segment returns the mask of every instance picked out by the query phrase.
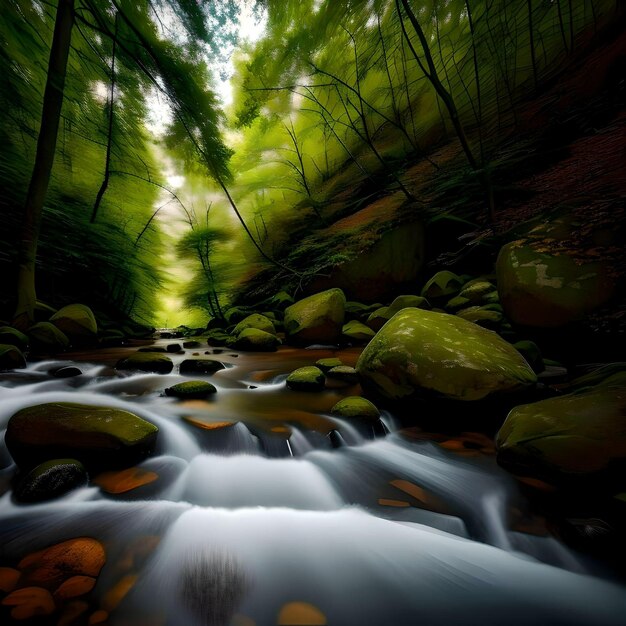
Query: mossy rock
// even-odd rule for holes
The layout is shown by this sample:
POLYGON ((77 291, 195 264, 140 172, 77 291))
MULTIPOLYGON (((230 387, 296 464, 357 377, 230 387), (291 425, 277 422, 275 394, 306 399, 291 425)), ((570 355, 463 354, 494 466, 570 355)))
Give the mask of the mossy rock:
POLYGON ((343 365, 343 363, 340 359, 332 357, 327 358, 323 358, 316 361, 315 366, 325 373, 334 367, 343 365))
POLYGON ((37 322, 45 321, 49 321, 51 317, 55 314, 57 310, 51 306, 46 303, 39 301, 37 301, 34 308, 34 321, 37 322))
POLYGON ((482 307, 477 306, 473 306, 457 311, 456 316, 491 330, 496 330, 502 322, 504 318, 501 312, 492 310, 488 310, 482 307))
POLYGON ((331 414, 344 418, 359 418, 371 421, 377 421, 380 417, 380 412, 374 404, 365 398, 358 396, 349 396, 341 400, 334 405, 331 410, 331 414))
MULTIPOLYGON (((614 375, 622 372, 626 373, 626 362, 617 362, 604 365, 576 378, 564 387, 569 391, 575 391, 592 386, 597 385, 614 375)), ((545 364, 553 364, 550 360, 544 359, 545 364)), ((557 366, 563 366, 560 363, 553 363, 557 366)))
POLYGON ((146 346, 144 347, 138 348, 138 352, 147 353, 159 353, 163 354, 167 352, 166 348, 162 346, 146 346))
POLYGON ((484 295, 482 298, 482 304, 486 305, 495 304, 499 304, 500 300, 499 295, 497 291, 493 291, 484 295))
POLYGON ((18 484, 13 491, 13 495, 16 501, 24 503, 32 503, 45 501, 57 498, 72 490, 87 484, 89 477, 83 464, 75 459, 55 459, 41 464, 30 471, 18 484))
POLYGON ((381 329, 384 324, 391 318, 388 311, 389 307, 381 307, 370 314, 367 319, 366 325, 375 332, 381 329))
POLYGON ((385 397, 396 400, 425 393, 441 395, 448 398, 471 401, 482 399, 496 392, 517 391, 536 383, 536 375, 523 358, 513 347, 494 333, 456 316, 418 309, 408 308, 396 314, 363 350, 356 366, 362 385, 385 397))
POLYGON ((288 307, 285 311, 284 326, 289 342, 298 345, 304 345, 318 343, 336 343, 340 338, 345 315, 345 296, 342 290, 334 288, 305 298, 288 307))
POLYGON ((424 286, 420 295, 428 300, 439 300, 450 297, 459 293, 463 285, 463 279, 452 272, 445 270, 436 273, 424 286))
POLYGON ((272 321, 265 316, 257 313, 255 313, 248 316, 237 324, 234 329, 232 335, 238 336, 243 331, 249 328, 260 330, 273 335, 277 332, 272 321))
POLYGON ((586 387, 570 394, 516 407, 508 415, 496 438, 498 463, 515 474, 535 477, 552 482, 568 481, 599 476, 604 480, 607 473, 619 481, 623 479, 626 462, 626 371, 611 376, 593 388, 586 387))
POLYGON ((210 383, 205 381, 194 380, 192 381, 187 381, 176 384, 164 390, 165 395, 181 399, 203 399, 208 397, 217 392, 217 388, 210 383))
POLYGON ((102 406, 94 406, 63 402, 40 404, 20 410, 11 417, 8 424, 5 439, 9 451, 19 467, 31 467, 52 459, 71 458, 80 461, 87 467, 120 467, 135 464, 153 452, 158 432, 156 426, 132 413, 121 409, 102 406))
POLYGON ((300 391, 318 391, 324 389, 325 380, 325 376, 320 368, 313 366, 307 366, 295 370, 287 377, 286 384, 290 389, 300 391))
POLYGON ((522 245, 518 242, 512 242, 501 248, 496 265, 500 300, 508 318, 517 324, 532 327, 551 328, 564 326, 571 322, 582 319, 589 313, 606 303, 615 293, 616 285, 609 267, 601 261, 582 262, 569 254, 550 254, 530 245, 522 245))
POLYGON ((375 334, 373 330, 361 322, 355 320, 351 320, 342 327, 342 334, 344 338, 354 342, 362 343, 370 340, 375 334))
POLYGON ((282 343, 280 339, 273 334, 256 328, 246 328, 240 332, 236 340, 231 346, 235 349, 245 351, 272 352, 276 351, 278 347, 282 343))
POLYGON ((387 313, 389 319, 399 311, 409 307, 421 309, 431 309, 430 305, 427 299, 421 296, 413 295, 402 295, 395 298, 388 308, 387 313))
POLYGON ((517 350, 518 350, 536 373, 540 373, 545 370, 545 366, 540 349, 535 343, 529 340, 522 340, 512 345, 517 350))
POLYGON ((127 357, 120 359, 116 365, 116 369, 121 370, 134 370, 164 374, 170 373, 173 368, 173 363, 169 356, 164 354, 149 352, 137 352, 127 357))
POLYGON ((353 384, 358 382, 358 376, 355 368, 348 366, 344 365, 340 365, 332 368, 326 373, 326 377, 338 380, 348 383, 353 384))
POLYGON ((96 342, 98 332, 97 323, 94 315, 90 308, 82 304, 72 304, 62 308, 51 317, 49 321, 65 334, 73 345, 79 346, 92 344, 96 342))
POLYGON ((231 307, 225 311, 224 316, 225 321, 227 325, 231 325, 236 324, 246 318, 250 314, 249 310, 239 307, 231 307))
POLYGON ((27 333, 30 341, 31 349, 36 352, 51 353, 61 352, 67 350, 70 346, 70 341, 66 335, 58 328, 53 324, 49 322, 39 322, 29 328, 27 333))
POLYGON ((482 280, 477 280, 465 285, 458 294, 461 297, 467 298, 472 305, 478 305, 482 303, 484 297, 492 293, 497 293, 496 287, 490 282, 482 280))
POLYGON ((207 344, 214 347, 222 347, 226 346, 230 344, 233 338, 226 332, 222 330, 213 330, 207 334, 207 344))
POLYGON ((9 326, 0 327, 0 344, 8 345, 12 345, 23 351, 27 349, 29 343, 29 339, 25 334, 18 330, 9 326))
POLYGON ((199 358, 197 359, 186 359, 181 362, 179 369, 180 374, 198 374, 211 375, 218 371, 225 369, 225 365, 222 363, 213 359, 207 359, 199 358))
POLYGON ((284 311, 286 308, 294 303, 294 299, 291 295, 284 291, 281 291, 264 302, 269 308, 284 311))
POLYGON ((199 348, 203 345, 197 340, 190 340, 192 341, 187 341, 183 342, 183 348, 186 349, 190 349, 199 348))
POLYGON ((13 345, 7 344, 0 344, 0 371, 4 371, 25 368, 26 366, 26 361, 20 349, 13 345))
POLYGON ((469 307, 471 303, 469 299, 461 296, 456 296, 449 300, 445 306, 445 310, 451 313, 464 309, 469 307))

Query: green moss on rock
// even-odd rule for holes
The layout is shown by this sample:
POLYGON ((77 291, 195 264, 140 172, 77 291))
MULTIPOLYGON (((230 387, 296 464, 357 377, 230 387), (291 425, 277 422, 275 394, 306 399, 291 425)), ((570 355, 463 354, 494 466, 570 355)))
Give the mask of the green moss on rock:
POLYGON ((117 408, 61 402, 42 404, 20 410, 11 417, 8 424, 5 439, 9 451, 19 467, 31 467, 48 460, 62 458, 77 459, 88 467, 118 467, 135 464, 150 454, 155 446, 158 430, 156 426, 130 412, 117 408))
POLYGON ((205 381, 194 380, 192 381, 187 381, 176 384, 171 387, 165 389, 164 391, 167 396, 183 399, 203 399, 217 392, 217 388, 210 383, 205 381))
POLYGON ((255 313, 248 316, 236 325, 233 331, 233 335, 238 336, 243 331, 250 328, 260 330, 273 335, 277 332, 272 321, 267 317, 261 314, 255 313))
POLYGON ((90 308, 82 304, 72 304, 62 308, 51 317, 49 321, 53 324, 66 335, 72 344, 77 346, 95 343, 97 339, 98 329, 96 320, 94 315, 90 308))
POLYGON ((58 328, 50 322, 38 322, 29 329, 27 333, 29 338, 32 350, 36 352, 53 353, 64 351, 70 347, 70 341, 66 335, 58 328))
POLYGON ((303 299, 288 307, 285 311, 284 326, 289 342, 299 345, 304 345, 314 343, 332 343, 338 341, 341 336, 341 330, 344 322, 346 298, 341 289, 331 289, 303 299))
POLYGON ((496 334, 458 317, 424 310, 408 308, 397 313, 363 350, 356 367, 363 385, 387 398, 398 399, 409 397, 420 392, 433 392, 451 398, 463 400, 478 400, 493 393, 518 390, 535 383, 537 377, 523 358, 515 349, 496 334))
POLYGON ((380 412, 374 404, 365 398, 358 396, 350 396, 339 401, 332 407, 331 412, 334 415, 345 418, 359 418, 374 421, 380 419, 380 412))
POLYGON ((423 309, 431 309, 430 305, 427 299, 421 296, 413 295, 402 295, 395 298, 388 308, 387 313, 388 317, 390 318, 402 309, 409 307, 423 309))
POLYGON ((8 345, 12 345, 18 348, 19 350, 24 351, 28 346, 29 341, 26 335, 18 330, 9 326, 0 327, 0 344, 8 345))
POLYGON ((619 479, 626 467, 626 431, 624 427, 626 412, 626 371, 611 376, 596 386, 583 388, 571 394, 516 407, 508 415, 496 438, 498 462, 515 474, 533 476, 550 481, 568 480, 589 477, 601 472, 612 471, 619 479))
POLYGON ((327 358, 323 358, 316 361, 315 366, 321 370, 325 373, 331 369, 335 367, 343 365, 343 362, 338 358, 332 357, 327 358))
POLYGON ((278 347, 281 343, 280 339, 273 334, 256 328, 246 328, 239 333, 237 339, 232 345, 233 348, 244 351, 272 352, 276 351, 278 347))
POLYGON ((173 368, 173 363, 170 357, 165 354, 150 352, 137 352, 127 357, 120 359, 116 365, 116 369, 123 370, 136 370, 140 371, 167 374, 171 372, 173 368))
POLYGON ((324 388, 325 380, 325 376, 320 368, 313 366, 307 366, 294 370, 288 377, 286 381, 287 387, 294 390, 303 391, 318 391, 324 388))
POLYGON ((437 300, 458 294, 463 284, 463 280, 457 275, 452 272, 446 270, 438 272, 426 283, 421 292, 421 296, 429 300, 437 300))
POLYGON ((344 338, 351 341, 360 343, 369 341, 375 334, 373 330, 364 324, 356 320, 352 320, 342 327, 342 334, 344 338))

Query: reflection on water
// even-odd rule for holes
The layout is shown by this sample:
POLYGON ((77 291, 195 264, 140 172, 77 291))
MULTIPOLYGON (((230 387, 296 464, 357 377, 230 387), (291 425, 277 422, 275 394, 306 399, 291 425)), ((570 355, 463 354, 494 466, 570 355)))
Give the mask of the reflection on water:
MULTIPOLYGON (((598 572, 545 532, 531 534, 512 529, 512 512, 531 527, 532 514, 512 479, 495 465, 488 440, 482 434, 465 434, 472 447, 464 448, 462 441, 441 437, 441 446, 399 430, 399 418, 385 411, 378 426, 333 418, 329 410, 342 396, 360 393, 357 385, 310 394, 288 391, 282 381, 288 371, 339 352, 288 349, 269 355, 208 355, 231 366, 211 377, 219 392, 208 401, 179 402, 161 395, 164 388, 185 379, 179 375, 119 374, 110 368, 121 350, 103 351, 103 364, 90 364, 88 355, 77 355, 73 361, 46 361, 6 376, 0 384, 0 430, 16 410, 38 403, 64 401, 123 407, 158 425, 160 432, 156 454, 137 469, 97 476, 94 483, 51 503, 26 506, 13 503, 9 485, 15 470, 3 442, 0 446, 0 567, 14 567, 28 553, 74 537, 89 536, 102 542, 107 560, 85 605, 82 625, 89 612, 105 611, 109 624, 194 625, 304 623, 353 624, 622 624, 626 608, 625 590, 596 577, 598 572), (67 379, 50 378, 48 370, 68 363, 80 367, 83 375, 67 379)), ((339 354, 344 363, 354 364, 359 352, 350 349, 339 354)), ((172 355, 177 364, 187 355, 172 355)))

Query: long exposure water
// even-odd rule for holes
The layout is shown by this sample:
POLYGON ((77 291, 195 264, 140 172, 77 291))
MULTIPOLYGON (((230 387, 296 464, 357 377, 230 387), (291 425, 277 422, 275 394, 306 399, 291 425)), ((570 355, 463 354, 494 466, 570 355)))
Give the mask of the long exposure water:
MULTIPOLYGON (((158 624, 177 625, 354 624, 395 625, 440 624, 624 624, 626 591, 596 564, 570 550, 533 520, 533 514, 514 479, 497 466, 487 436, 466 432, 467 447, 453 439, 436 442, 418 436, 396 416, 385 411, 378 426, 334 418, 329 410, 342 396, 359 394, 359 385, 331 387, 320 393, 293 392, 284 386, 285 375, 324 356, 338 356, 347 364, 354 364, 358 350, 300 350, 283 348, 274 354, 245 354, 227 350, 209 355, 228 366, 209 378, 219 391, 209 400, 180 401, 164 396, 162 389, 192 377, 121 372, 111 368, 123 349, 73 355, 65 361, 41 361, 5 376, 0 384, 0 429, 3 435, 9 419, 18 409, 46 402, 64 401, 124 408, 159 426, 157 452, 138 467, 153 479, 134 489, 116 492, 99 478, 59 499, 41 504, 16 504, 10 486, 16 470, 2 438, 0 445, 0 514, 1 566, 9 566, 37 550, 77 537, 93 537, 106 548, 106 560, 82 617, 57 624, 158 624), (51 378, 49 371, 60 364, 80 367, 81 377, 51 378)), ((171 355, 176 365, 194 351, 171 355)))

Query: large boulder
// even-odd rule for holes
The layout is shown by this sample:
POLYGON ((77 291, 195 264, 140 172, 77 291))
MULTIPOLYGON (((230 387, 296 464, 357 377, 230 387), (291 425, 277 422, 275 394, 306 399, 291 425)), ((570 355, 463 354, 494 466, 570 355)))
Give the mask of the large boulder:
POLYGON ((423 266, 425 257, 424 242, 424 228, 421 222, 406 223, 387 230, 384 224, 385 218, 374 206, 378 203, 397 202, 399 206, 406 200, 402 192, 381 199, 360 212, 340 221, 333 226, 334 233, 344 225, 346 229, 347 238, 344 243, 350 252, 354 252, 350 259, 333 267, 328 277, 316 279, 313 283, 313 288, 322 289, 332 286, 340 287, 351 299, 367 302, 373 302, 385 299, 415 283, 423 266), (355 230, 354 220, 358 220, 358 228, 364 228, 366 232, 355 230), (372 217, 377 215, 381 220, 372 221, 372 217), (359 219, 362 213, 368 213, 359 219), (380 235, 374 234, 386 230, 380 235))
POLYGON ((235 326, 232 335, 238 336, 243 331, 250 328, 260 330, 271 334, 275 334, 276 330, 273 323, 269 318, 262 314, 254 313, 245 318, 235 326))
POLYGON ((500 251, 496 265, 500 301, 508 318, 515 323, 526 326, 548 328, 559 327, 580 319, 609 300, 615 291, 615 283, 609 266, 600 260, 589 260, 585 261, 565 252, 556 253, 544 251, 537 245, 515 241, 505 245, 500 251))
POLYGON ((116 365, 116 369, 121 370, 134 370, 164 374, 170 373, 173 368, 173 363, 170 357, 165 354, 150 352, 137 352, 119 360, 116 365))
POLYGON ((323 292, 318 293, 303 299, 288 307, 285 311, 284 325, 286 334, 290 343, 297 344, 330 343, 338 341, 341 336, 342 327, 344 322, 346 297, 341 289, 334 288, 323 292))
POLYGON ((616 478, 623 478, 626 465, 626 372, 617 372, 594 387, 584 387, 570 394, 516 407, 509 414, 497 436, 497 459, 500 464, 516 474, 541 478, 548 481, 569 481, 612 472, 616 478))
POLYGON ((0 344, 0 371, 3 371, 22 368, 26 367, 26 362, 24 357, 19 348, 13 345, 0 344))
POLYGON ((67 336, 72 344, 76 346, 94 344, 97 340, 98 329, 96 320, 94 315, 90 308, 82 304, 72 304, 62 308, 51 317, 49 321, 53 324, 67 336))
POLYGON ((94 406, 63 402, 37 405, 20 410, 10 418, 5 437, 6 444, 15 462, 21 467, 31 467, 52 459, 71 458, 80 461, 87 467, 116 467, 132 465, 142 460, 154 451, 158 430, 156 426, 125 410, 102 406, 94 406))
POLYGON ((477 325, 452 315, 412 308, 406 308, 397 313, 376 335, 362 352, 356 367, 363 386, 387 398, 397 400, 427 391, 458 400, 479 400, 493 393, 519 390, 536 382, 536 376, 519 352, 493 332, 484 329, 477 325))

